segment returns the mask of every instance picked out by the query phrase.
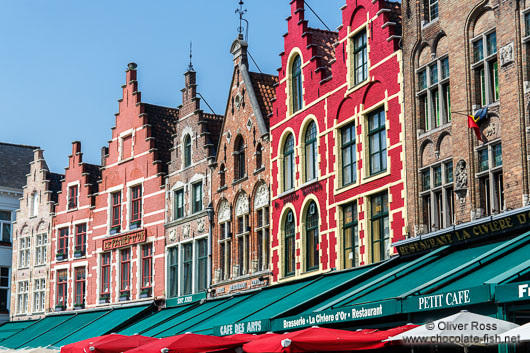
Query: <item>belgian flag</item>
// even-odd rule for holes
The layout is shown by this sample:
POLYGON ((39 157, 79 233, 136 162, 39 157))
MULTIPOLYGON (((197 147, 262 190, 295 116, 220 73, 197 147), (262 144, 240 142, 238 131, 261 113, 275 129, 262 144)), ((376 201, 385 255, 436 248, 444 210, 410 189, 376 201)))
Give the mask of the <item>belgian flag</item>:
POLYGON ((480 127, 479 129, 478 123, 482 120, 487 117, 488 113, 488 106, 485 107, 480 109, 473 115, 468 115, 468 127, 474 130, 476 136, 479 141, 483 142, 482 139, 480 132, 480 127))

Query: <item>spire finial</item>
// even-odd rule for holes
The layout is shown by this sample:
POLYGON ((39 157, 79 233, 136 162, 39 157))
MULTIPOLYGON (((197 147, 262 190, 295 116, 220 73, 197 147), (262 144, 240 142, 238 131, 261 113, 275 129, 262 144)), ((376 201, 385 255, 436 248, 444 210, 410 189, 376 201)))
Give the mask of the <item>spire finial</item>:
POLYGON ((194 69, 192 63, 192 43, 190 40, 190 55, 189 53, 190 60, 189 64, 188 71, 194 71, 194 69))
MULTIPOLYGON (((247 20, 243 18, 244 15, 247 11, 247 9, 243 9, 244 2, 245 1, 241 0, 239 2, 239 9, 236 9, 235 12, 239 14, 239 19, 240 23, 238 28, 237 30, 241 37, 243 34, 244 28, 243 30, 242 23, 243 21, 247 22, 247 27, 248 25, 248 24, 247 20)), ((248 32, 247 35, 248 37, 248 32)))

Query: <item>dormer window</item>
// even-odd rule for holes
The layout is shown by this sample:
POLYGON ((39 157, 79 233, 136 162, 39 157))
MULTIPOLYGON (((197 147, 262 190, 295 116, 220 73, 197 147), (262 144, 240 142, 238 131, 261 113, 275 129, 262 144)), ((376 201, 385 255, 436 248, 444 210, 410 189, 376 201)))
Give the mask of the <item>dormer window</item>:
POLYGON ((292 112, 294 113, 301 109, 303 105, 302 92, 302 84, 301 63, 301 59, 298 54, 293 61, 291 68, 292 95, 292 112))
POLYGON ((74 209, 78 207, 78 185, 73 185, 69 187, 68 194, 68 208, 69 210, 74 209))

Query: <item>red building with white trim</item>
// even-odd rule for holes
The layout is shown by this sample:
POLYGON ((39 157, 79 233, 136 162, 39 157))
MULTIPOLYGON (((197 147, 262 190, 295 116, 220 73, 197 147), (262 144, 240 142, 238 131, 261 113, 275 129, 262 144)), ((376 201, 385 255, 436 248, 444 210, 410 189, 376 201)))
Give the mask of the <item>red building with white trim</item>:
POLYGON ((119 111, 108 147, 102 148, 102 167, 82 162, 80 143, 74 142, 54 219, 51 244, 52 254, 50 289, 50 307, 59 310, 77 309, 153 299, 164 296, 165 280, 165 246, 164 229, 165 199, 164 178, 167 173, 167 164, 170 160, 171 136, 174 132, 176 109, 156 106, 141 102, 141 94, 138 90, 136 64, 130 63, 126 72, 126 83, 123 87, 123 98, 119 100, 119 111))
POLYGON ((378 262, 392 255, 391 243, 404 238, 406 213, 404 184, 405 180, 401 83, 401 51, 399 47, 401 32, 400 4, 388 1, 350 0, 341 8, 343 23, 336 32, 310 28, 304 17, 304 0, 292 0, 291 15, 287 19, 289 32, 284 35, 284 51, 281 55, 282 60, 271 122, 272 223, 271 227, 272 267, 274 281, 284 281, 334 269, 343 269, 378 262))

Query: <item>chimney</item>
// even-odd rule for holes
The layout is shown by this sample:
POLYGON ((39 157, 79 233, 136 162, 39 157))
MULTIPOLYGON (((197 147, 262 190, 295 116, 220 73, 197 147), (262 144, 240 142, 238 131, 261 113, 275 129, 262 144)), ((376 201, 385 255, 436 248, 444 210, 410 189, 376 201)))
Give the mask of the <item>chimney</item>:
POLYGON ((72 142, 72 155, 74 156, 79 153, 81 153, 81 142, 79 141, 76 141, 72 142))
POLYGON ((132 62, 128 64, 128 68, 126 71, 126 75, 127 83, 129 83, 131 81, 136 81, 137 79, 137 64, 133 62, 132 62))
POLYGON ((104 146, 101 149, 101 166, 105 166, 106 157, 108 156, 108 151, 109 151, 108 147, 104 146))

